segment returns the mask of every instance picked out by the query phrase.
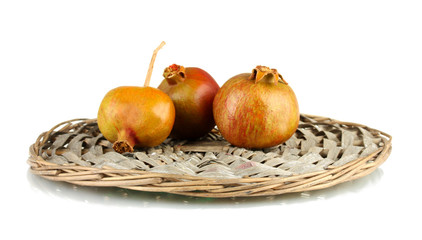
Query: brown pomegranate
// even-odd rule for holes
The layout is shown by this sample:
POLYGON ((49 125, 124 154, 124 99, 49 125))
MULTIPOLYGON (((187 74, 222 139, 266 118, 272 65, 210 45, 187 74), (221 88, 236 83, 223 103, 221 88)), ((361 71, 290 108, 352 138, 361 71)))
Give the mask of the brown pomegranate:
POLYGON ((262 66, 258 66, 250 73, 245 73, 237 75, 228 80, 220 89, 214 98, 213 111, 216 124, 222 135, 226 140, 235 146, 249 148, 260 148, 271 147, 282 143, 289 139, 297 129, 299 122, 299 111, 297 99, 292 89, 277 71, 277 70, 262 66))
POLYGON ((124 86, 115 88, 108 92, 102 101, 99 109, 97 121, 100 130, 106 139, 113 143, 113 149, 117 152, 121 153, 126 152, 132 152, 134 147, 152 147, 161 144, 169 135, 173 126, 175 117, 175 110, 173 102, 168 95, 158 89, 150 87, 149 86, 153 65, 157 52, 164 45, 164 41, 154 52, 153 54, 145 83, 143 87, 135 86, 124 86))
POLYGON ((169 95, 175 105, 176 113, 175 122, 170 137, 178 139, 195 139, 203 136, 216 126, 213 117, 213 100, 219 88, 219 86, 209 73, 199 68, 191 67, 185 67, 174 64, 165 69, 163 75, 165 78, 159 86, 158 88, 169 95))

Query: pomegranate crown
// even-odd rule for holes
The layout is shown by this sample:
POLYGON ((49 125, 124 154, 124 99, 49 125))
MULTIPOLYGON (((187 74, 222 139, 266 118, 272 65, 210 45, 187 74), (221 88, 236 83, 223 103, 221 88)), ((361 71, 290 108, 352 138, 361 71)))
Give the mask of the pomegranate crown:
POLYGON ((176 64, 172 64, 164 70, 163 75, 170 84, 174 84, 178 82, 183 82, 185 78, 185 68, 182 66, 176 64))
POLYGON ((249 79, 254 80, 256 84, 257 83, 260 81, 267 81, 271 82, 276 83, 280 82, 287 85, 287 83, 283 78, 281 74, 280 75, 276 69, 272 69, 268 67, 259 65, 252 70, 252 73, 249 79))

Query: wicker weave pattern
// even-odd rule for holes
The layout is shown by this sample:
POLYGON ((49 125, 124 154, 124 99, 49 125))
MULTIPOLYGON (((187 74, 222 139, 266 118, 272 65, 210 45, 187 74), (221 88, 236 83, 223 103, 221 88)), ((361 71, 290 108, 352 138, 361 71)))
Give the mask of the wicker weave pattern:
POLYGON ((48 132, 40 135, 36 143, 32 145, 29 163, 33 172, 48 179, 90 186, 113 186, 143 191, 169 192, 186 195, 209 197, 258 196, 320 189, 369 174, 387 158, 391 149, 391 136, 359 124, 339 122, 328 118, 306 115, 302 115, 300 125, 294 136, 285 143, 275 147, 255 151, 231 146, 215 131, 199 142, 187 142, 168 139, 158 147, 146 149, 136 149, 135 153, 119 154, 112 150, 111 143, 104 139, 99 131, 95 120, 78 120, 68 121, 58 125, 48 132))

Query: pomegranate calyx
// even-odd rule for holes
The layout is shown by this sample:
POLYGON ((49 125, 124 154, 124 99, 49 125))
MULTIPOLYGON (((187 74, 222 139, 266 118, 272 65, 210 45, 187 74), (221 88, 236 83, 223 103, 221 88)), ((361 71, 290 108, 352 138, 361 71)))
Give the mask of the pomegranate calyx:
POLYGON ((133 152, 134 150, 132 146, 130 145, 128 141, 124 140, 118 140, 113 143, 113 146, 112 146, 115 151, 121 154, 127 152, 133 152))
POLYGON ((185 68, 182 66, 176 64, 172 64, 164 70, 163 75, 169 84, 176 84, 184 81, 185 79, 185 68))
POLYGON ((270 82, 276 84, 279 82, 283 83, 287 85, 287 83, 283 78, 278 72, 276 69, 271 69, 268 67, 259 65, 253 69, 251 75, 249 79, 254 81, 255 83, 262 82, 270 82))

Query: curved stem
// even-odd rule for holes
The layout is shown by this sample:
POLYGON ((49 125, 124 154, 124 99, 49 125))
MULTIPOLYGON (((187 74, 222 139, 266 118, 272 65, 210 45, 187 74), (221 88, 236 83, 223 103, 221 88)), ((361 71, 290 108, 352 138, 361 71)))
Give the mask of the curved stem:
POLYGON ((163 40, 160 45, 154 50, 151 60, 148 70, 146 78, 144 84, 145 87, 147 87, 149 86, 153 68, 156 57, 156 56, 158 52, 165 44, 165 43, 163 40))

